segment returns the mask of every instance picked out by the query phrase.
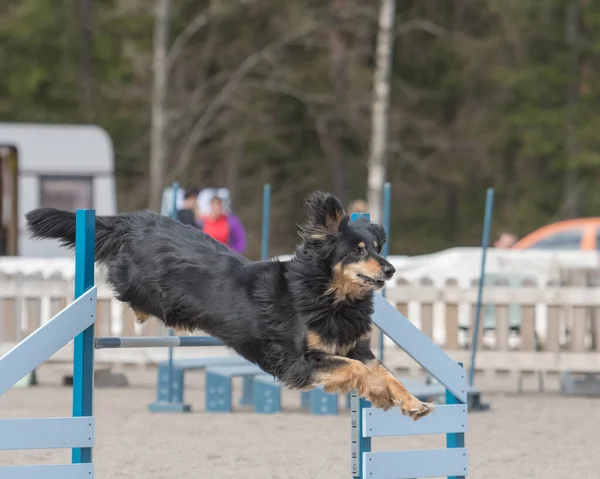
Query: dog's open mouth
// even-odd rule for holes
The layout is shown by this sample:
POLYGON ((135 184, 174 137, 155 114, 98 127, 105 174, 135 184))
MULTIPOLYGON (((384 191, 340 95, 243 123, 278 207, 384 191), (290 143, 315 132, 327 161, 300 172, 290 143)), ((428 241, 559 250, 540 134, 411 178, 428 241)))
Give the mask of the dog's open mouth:
POLYGON ((377 280, 366 276, 361 274, 356 275, 361 279, 368 283, 380 288, 384 286, 385 282, 381 280, 377 280))

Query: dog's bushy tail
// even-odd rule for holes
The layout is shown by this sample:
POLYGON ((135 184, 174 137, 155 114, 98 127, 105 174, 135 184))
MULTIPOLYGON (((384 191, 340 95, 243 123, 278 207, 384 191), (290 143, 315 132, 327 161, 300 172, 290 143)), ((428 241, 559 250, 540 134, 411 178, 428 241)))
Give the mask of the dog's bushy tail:
MULTIPOLYGON (((31 233, 33 238, 44 239, 55 239, 59 240, 62 246, 71 249, 75 247, 76 227, 76 214, 73 212, 47 207, 43 207, 32 210, 25 215, 27 222, 27 228, 31 233)), ((116 228, 118 221, 118 217, 106 217, 96 216, 95 245, 95 257, 96 261, 103 261, 116 254, 120 244, 119 239, 120 235, 116 228)))

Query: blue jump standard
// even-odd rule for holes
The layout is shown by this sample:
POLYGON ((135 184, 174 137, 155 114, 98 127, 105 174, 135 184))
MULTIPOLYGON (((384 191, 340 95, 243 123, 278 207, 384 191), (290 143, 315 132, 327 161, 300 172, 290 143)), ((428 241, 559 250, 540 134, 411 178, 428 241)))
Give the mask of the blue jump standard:
MULTIPOLYGON (((156 401, 148 405, 149 412, 191 412, 191 405, 184 403, 184 376, 186 370, 202 370, 209 367, 224 366, 244 366, 252 364, 237 355, 232 357, 212 357, 185 359, 177 359, 173 361, 172 368, 172 373, 169 377, 169 363, 165 362, 159 363, 157 371, 157 382, 156 401), (169 378, 171 384, 169 387, 169 378)), ((253 405, 253 385, 251 376, 243 378, 243 394, 239 405, 253 405)))

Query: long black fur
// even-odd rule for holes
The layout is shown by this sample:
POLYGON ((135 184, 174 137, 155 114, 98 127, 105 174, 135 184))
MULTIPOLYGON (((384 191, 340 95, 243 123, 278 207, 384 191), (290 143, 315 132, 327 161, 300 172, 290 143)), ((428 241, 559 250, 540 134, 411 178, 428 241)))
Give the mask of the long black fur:
MULTIPOLYGON (((385 239, 384 229, 365 220, 350 222, 337 198, 329 194, 317 192, 306 198, 306 222, 300 227, 301 243, 290 261, 250 261, 196 229, 164 216, 147 211, 96 217, 96 260, 107 268, 107 279, 119 299, 138 311, 157 317, 170 327, 204 331, 218 338, 242 356, 276 377, 291 388, 307 388, 315 385, 319 374, 341 363, 332 359, 333 354, 344 355, 366 363, 375 359, 368 346, 374 291, 394 273, 393 267, 380 255, 385 239), (365 264, 368 259, 372 267, 368 277, 335 277, 335 272, 365 264), (311 334, 332 349, 331 354, 312 346, 308 338, 311 334)), ((75 213, 49 208, 39 208, 26 214, 28 228, 35 238, 57 238, 65 247, 73 248, 75 243, 75 213)))

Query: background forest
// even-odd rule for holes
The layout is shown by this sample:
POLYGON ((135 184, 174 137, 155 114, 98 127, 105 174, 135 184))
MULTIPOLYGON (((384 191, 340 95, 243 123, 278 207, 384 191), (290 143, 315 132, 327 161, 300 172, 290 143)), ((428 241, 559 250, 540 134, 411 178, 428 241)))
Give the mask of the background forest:
MULTIPOLYGON (((393 203, 390 252, 394 254, 419 254, 459 245, 476 245, 480 239, 486 187, 496 187, 495 230, 508 229, 521 236, 544 224, 568 217, 599 215, 600 135, 600 3, 589 0, 403 0, 396 3, 386 179, 392 183, 393 203)), ((304 195, 316 188, 332 191, 346 203, 358 197, 365 198, 379 4, 373 0, 172 0, 169 25, 167 117, 167 164, 164 185, 176 179, 184 186, 227 186, 233 194, 234 209, 248 228, 251 258, 259 250, 262 185, 269 181, 273 186, 272 254, 291 252, 304 195)), ((149 194, 154 12, 150 0, 3 0, 0 6, 0 121, 97 123, 109 131, 115 147, 119 210, 123 211, 154 206, 149 194)))

